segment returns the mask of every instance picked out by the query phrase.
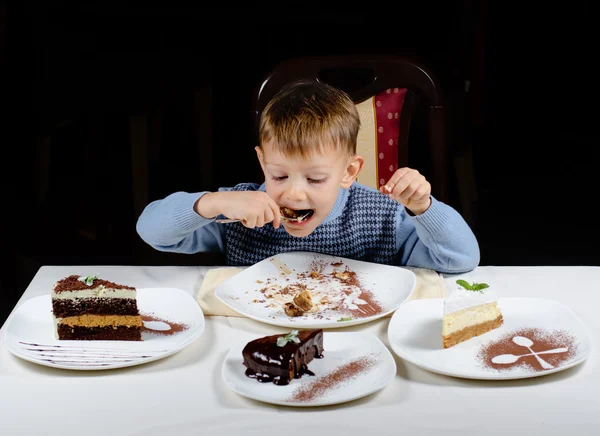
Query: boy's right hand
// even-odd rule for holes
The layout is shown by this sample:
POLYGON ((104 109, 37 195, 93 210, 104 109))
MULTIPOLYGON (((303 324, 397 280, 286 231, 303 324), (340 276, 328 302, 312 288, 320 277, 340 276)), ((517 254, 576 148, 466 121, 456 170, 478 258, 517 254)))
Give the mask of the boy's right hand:
POLYGON ((280 209, 276 203, 266 192, 258 191, 222 191, 208 193, 202 196, 195 204, 194 209, 200 215, 207 218, 212 218, 222 214, 230 219, 240 219, 243 225, 249 228, 262 227, 267 223, 272 222, 275 228, 279 228, 281 222, 280 209))

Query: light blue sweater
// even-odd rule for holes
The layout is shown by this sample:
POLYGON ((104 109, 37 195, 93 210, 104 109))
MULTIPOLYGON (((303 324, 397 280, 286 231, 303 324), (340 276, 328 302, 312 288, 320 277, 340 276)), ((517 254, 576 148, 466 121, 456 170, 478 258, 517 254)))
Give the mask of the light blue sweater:
MULTIPOLYGON (((411 216, 401 204, 396 210, 395 245, 400 255, 398 264, 402 265, 432 269, 443 273, 456 273, 467 272, 478 266, 480 259, 479 247, 475 235, 461 216, 456 210, 432 197, 432 204, 426 212, 417 216, 411 216)), ((139 217, 136 228, 141 238, 152 247, 160 251, 184 253, 192 253, 214 251, 225 252, 227 241, 225 225, 216 223, 213 219, 204 218, 194 211, 194 203, 207 192, 196 193, 176 192, 162 199, 150 203, 139 217)), ((328 223, 340 216, 348 201, 348 190, 340 188, 337 200, 332 210, 323 223, 328 223)), ((262 191, 266 190, 264 184, 256 187, 262 191)), ((359 184, 362 189, 377 191, 359 184)), ((218 191, 229 191, 234 188, 222 188, 218 191)))

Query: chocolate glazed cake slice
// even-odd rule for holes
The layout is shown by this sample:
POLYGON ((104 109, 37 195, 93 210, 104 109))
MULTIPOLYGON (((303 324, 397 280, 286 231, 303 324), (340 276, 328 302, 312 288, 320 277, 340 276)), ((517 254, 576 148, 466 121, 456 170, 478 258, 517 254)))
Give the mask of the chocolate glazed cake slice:
POLYGON ((117 284, 94 276, 82 276, 72 275, 59 281, 55 284, 51 294, 52 308, 55 326, 55 336, 60 340, 118 340, 137 341, 141 340, 142 319, 138 312, 136 288, 117 284))
POLYGON ((293 378, 300 378, 303 374, 315 375, 308 368, 308 364, 315 358, 323 358, 323 329, 313 329, 299 331, 295 330, 286 335, 273 335, 260 338, 250 342, 245 346, 242 352, 243 358, 243 363, 246 367, 246 376, 254 378, 260 382, 272 382, 277 385, 288 385, 293 378))

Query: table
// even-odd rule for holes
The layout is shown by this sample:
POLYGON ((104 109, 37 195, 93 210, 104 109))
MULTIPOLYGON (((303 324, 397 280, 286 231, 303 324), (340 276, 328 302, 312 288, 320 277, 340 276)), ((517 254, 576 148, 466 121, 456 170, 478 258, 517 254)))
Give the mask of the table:
MULTIPOLYGON (((205 331, 197 341, 173 356, 143 365, 106 371, 68 371, 41 366, 14 357, 0 342, 0 434, 4 436, 22 434, 67 435, 262 435, 273 432, 289 435, 339 434, 346 435, 370 434, 385 435, 412 434, 427 435, 444 433, 514 435, 518 434, 573 435, 592 434, 594 428, 600 428, 600 383, 599 354, 600 318, 596 315, 600 302, 600 267, 577 266, 553 267, 505 267, 483 266, 467 274, 444 277, 449 284, 461 277, 493 284, 502 297, 522 296, 555 299, 570 307, 588 327, 592 342, 592 351, 586 362, 573 368, 543 377, 505 381, 483 381, 460 379, 430 373, 395 356, 398 369, 394 381, 378 393, 349 403, 315 408, 280 407, 244 398, 229 390, 221 378, 221 364, 240 331, 248 331, 261 335, 278 333, 281 328, 238 317, 207 317, 205 331)), ((82 266, 43 266, 37 273, 15 307, 32 297, 48 293, 56 280, 71 274, 89 275, 97 273, 114 281, 134 285, 140 288, 161 286, 178 287, 192 294, 196 292, 208 267, 82 266)), ((371 323, 339 330, 373 332, 387 345, 388 317, 371 323)), ((2 339, 5 326, 0 330, 2 339)))

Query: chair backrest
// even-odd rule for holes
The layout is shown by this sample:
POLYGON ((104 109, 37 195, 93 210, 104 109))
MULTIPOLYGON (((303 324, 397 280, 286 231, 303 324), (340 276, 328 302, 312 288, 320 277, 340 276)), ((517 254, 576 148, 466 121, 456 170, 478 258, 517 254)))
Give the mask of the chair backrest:
POLYGON ((396 169, 406 166, 411 166, 426 175, 432 186, 432 194, 441 201, 448 202, 447 155, 445 140, 443 96, 436 78, 426 67, 404 57, 391 55, 338 55, 302 57, 286 60, 275 66, 255 91, 253 115, 254 138, 258 138, 258 128, 261 114, 268 102, 285 84, 298 79, 314 79, 342 89, 348 93, 356 104, 361 120, 358 142, 358 153, 365 157, 365 166, 358 179, 360 183, 377 188, 386 181, 396 169), (415 168, 412 164, 409 143, 410 127, 416 102, 423 100, 428 103, 428 169, 415 168))

